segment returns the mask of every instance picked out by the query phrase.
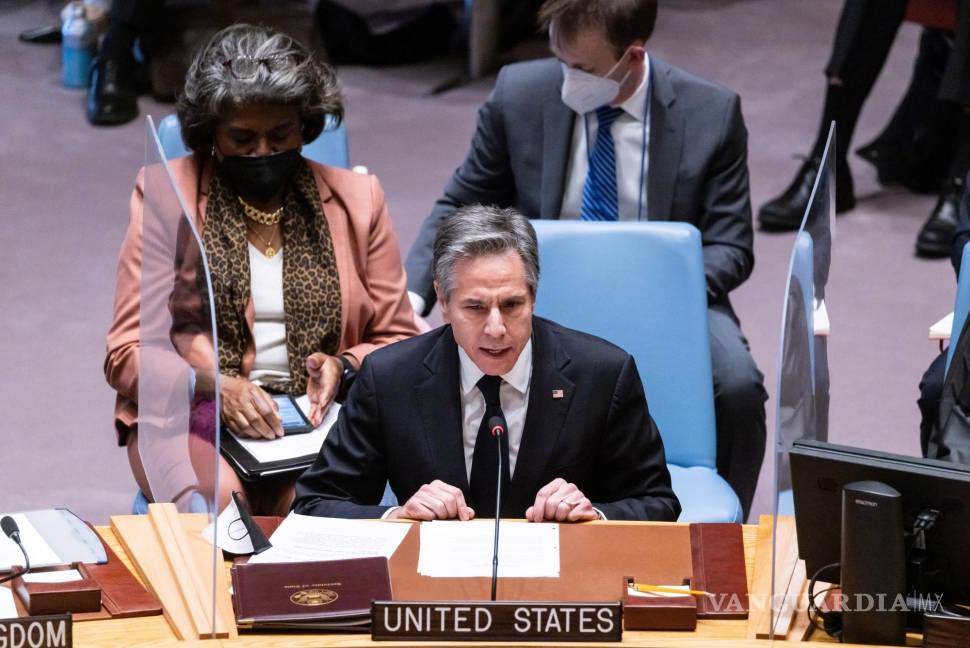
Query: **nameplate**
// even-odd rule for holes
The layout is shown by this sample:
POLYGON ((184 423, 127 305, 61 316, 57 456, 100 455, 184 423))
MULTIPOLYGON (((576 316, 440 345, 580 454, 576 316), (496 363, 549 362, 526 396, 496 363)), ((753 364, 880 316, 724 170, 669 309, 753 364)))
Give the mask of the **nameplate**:
POLYGON ((619 642, 622 636, 622 608, 620 603, 482 602, 413 602, 375 601, 372 605, 372 640, 379 641, 412 640, 435 641, 536 641, 552 642, 583 641, 619 642))
POLYGON ((72 618, 70 614, 59 614, 57 615, 33 616, 0 620, 0 648, 71 648, 73 644, 72 633, 72 618))

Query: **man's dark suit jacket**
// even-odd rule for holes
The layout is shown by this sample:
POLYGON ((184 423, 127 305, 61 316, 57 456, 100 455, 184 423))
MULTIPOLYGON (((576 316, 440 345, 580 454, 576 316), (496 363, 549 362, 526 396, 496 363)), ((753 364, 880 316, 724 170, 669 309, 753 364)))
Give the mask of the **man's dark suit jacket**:
MULTIPOLYGON (((573 482, 608 519, 676 520, 681 508, 672 490, 661 439, 649 412, 634 358, 610 343, 539 318, 533 318, 533 368, 526 421, 509 492, 503 496, 502 516, 522 518, 539 489, 557 477, 573 482), (563 398, 554 398, 553 390, 562 390, 563 398)), ((467 502, 470 495, 463 447, 459 356, 450 325, 388 346, 369 355, 314 465, 297 482, 294 509, 297 513, 349 518, 378 518, 388 507, 378 506, 387 480, 402 504, 423 485, 437 479, 463 490, 467 502)))
MULTIPOLYGON (((747 133, 742 117, 739 97, 733 92, 685 72, 651 55, 650 137, 647 188, 648 221, 669 220, 693 223, 702 234, 706 278, 712 303, 729 305, 727 294, 747 279, 754 265, 747 159, 747 133)), ((528 218, 559 219, 561 210, 576 114, 560 100, 563 77, 559 63, 554 58, 509 65, 501 70, 494 89, 479 111, 477 127, 467 157, 445 187, 444 194, 425 221, 406 259, 408 289, 426 299, 426 314, 435 305, 431 267, 433 242, 439 225, 460 206, 479 203, 515 207, 528 218)))

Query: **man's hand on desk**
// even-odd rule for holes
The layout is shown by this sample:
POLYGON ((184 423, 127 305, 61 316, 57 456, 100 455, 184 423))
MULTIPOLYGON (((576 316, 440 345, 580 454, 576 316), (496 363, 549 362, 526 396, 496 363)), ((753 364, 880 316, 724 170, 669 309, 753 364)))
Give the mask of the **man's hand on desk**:
POLYGON ((575 522, 599 519, 599 515, 592 505, 590 501, 573 483, 567 482, 561 478, 557 478, 538 491, 534 504, 526 510, 525 518, 531 522, 554 521, 561 521, 575 522))
POLYGON ((404 504, 391 512, 387 519, 437 520, 458 519, 464 521, 473 519, 475 515, 474 510, 466 505, 462 490, 436 479, 430 484, 425 484, 404 504))

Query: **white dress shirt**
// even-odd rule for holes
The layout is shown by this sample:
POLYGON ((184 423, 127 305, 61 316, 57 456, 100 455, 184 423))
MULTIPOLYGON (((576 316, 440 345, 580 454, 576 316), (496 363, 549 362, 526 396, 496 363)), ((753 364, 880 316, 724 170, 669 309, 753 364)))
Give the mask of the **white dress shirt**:
MULTIPOLYGON (((527 411, 533 361, 532 344, 531 338, 524 347, 512 369, 501 376, 502 380, 499 392, 500 402, 507 426, 510 476, 514 474, 517 456, 521 443, 527 411)), ((466 474, 470 482, 474 449, 480 424, 485 413, 486 405, 484 397, 477 387, 477 382, 485 375, 459 345, 458 350, 460 362, 460 400, 462 412, 462 430, 466 470, 466 474)))
POLYGON ((256 353, 249 379, 257 384, 289 379, 290 375, 286 342, 286 332, 283 293, 283 249, 271 258, 267 258, 250 242, 249 247, 251 292, 254 308, 253 336, 256 353))
MULTIPOLYGON (((650 71, 649 56, 645 56, 643 78, 635 93, 619 106, 624 112, 613 123, 610 130, 614 139, 618 196, 619 220, 647 220, 647 173, 649 161, 650 124, 644 118, 649 99, 648 95, 650 71)), ((598 130, 598 121, 594 111, 583 115, 576 114, 574 125, 564 193, 560 215, 562 219, 580 219, 583 191, 587 176, 589 146, 595 143, 598 130)))

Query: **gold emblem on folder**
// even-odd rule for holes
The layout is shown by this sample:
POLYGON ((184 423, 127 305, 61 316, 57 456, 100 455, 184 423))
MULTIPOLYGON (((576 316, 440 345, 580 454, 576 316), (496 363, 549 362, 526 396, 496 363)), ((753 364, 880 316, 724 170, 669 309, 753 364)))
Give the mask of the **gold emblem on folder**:
POLYGON ((334 602, 338 597, 337 593, 328 589, 309 589, 299 591, 290 596, 290 601, 298 605, 311 607, 327 605, 334 602))

